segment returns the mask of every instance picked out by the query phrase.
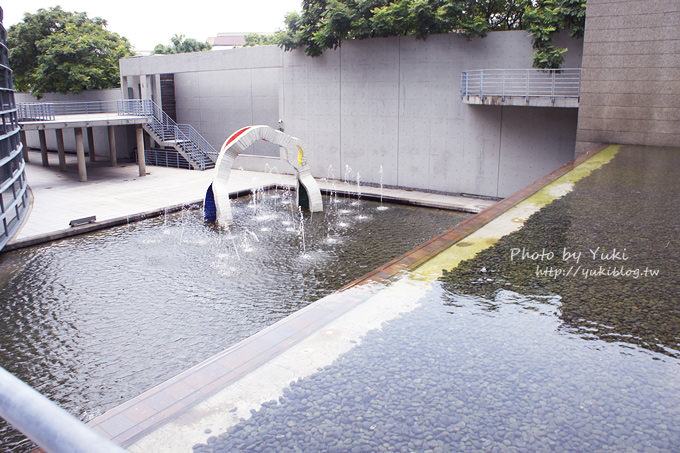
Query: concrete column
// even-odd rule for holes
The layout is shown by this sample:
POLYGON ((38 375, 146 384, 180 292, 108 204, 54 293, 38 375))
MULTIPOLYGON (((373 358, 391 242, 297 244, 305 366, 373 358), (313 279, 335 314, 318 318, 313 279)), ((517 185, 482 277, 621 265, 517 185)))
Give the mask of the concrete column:
POLYGON ((88 147, 89 157, 91 162, 95 162, 96 160, 94 143, 93 128, 88 126, 87 131, 88 147))
POLYGON ((84 149, 83 136, 83 132, 82 128, 75 128, 76 151, 79 177, 81 182, 87 181, 87 175, 85 158, 84 149))
POLYGON ((42 163, 43 166, 49 166, 47 149, 46 140, 45 130, 43 129, 42 129, 38 131, 39 133, 40 147, 41 151, 42 163))
POLYGON ((121 76, 121 87, 122 95, 121 99, 128 99, 128 77, 126 76, 121 76))
POLYGON ((145 155, 144 146, 143 129, 141 125, 138 125, 136 131, 137 150, 137 154, 139 170, 139 176, 146 176, 145 155))
POLYGON ((20 131, 20 138, 23 145, 23 156, 26 163, 27 163, 31 160, 29 160, 29 155, 27 142, 26 135, 25 131, 22 129, 20 131))
POLYGON ((162 106, 161 89, 160 74, 155 74, 151 76, 152 82, 152 99, 158 106, 162 106))
POLYGON ((66 167, 64 145, 63 130, 61 129, 55 129, 55 133, 56 137, 58 151, 59 167, 59 171, 66 171, 66 167))
POLYGON ((108 128, 109 150, 110 150, 110 163, 114 168, 117 164, 117 159, 115 141, 115 131, 114 126, 109 125, 108 128))
POLYGON ((141 99, 151 99, 152 95, 151 83, 152 79, 152 75, 140 75, 141 94, 141 99))

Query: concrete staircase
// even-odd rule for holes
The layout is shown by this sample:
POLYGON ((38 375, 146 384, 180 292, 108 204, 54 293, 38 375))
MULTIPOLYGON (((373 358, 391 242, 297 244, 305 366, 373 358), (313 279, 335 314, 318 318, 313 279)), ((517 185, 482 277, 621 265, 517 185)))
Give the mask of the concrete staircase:
POLYGON ((202 170, 213 168, 218 155, 217 150, 199 133, 191 125, 185 124, 178 124, 163 111, 159 106, 149 100, 151 113, 148 117, 152 120, 143 127, 156 143, 163 147, 174 149, 178 153, 188 162, 193 169, 202 170))

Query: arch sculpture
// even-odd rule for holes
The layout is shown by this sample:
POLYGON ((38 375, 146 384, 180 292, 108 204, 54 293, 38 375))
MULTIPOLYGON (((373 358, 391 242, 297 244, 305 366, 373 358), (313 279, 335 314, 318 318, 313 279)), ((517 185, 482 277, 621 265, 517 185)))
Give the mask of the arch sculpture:
POLYGON ((236 157, 259 139, 279 145, 282 149, 281 158, 287 162, 295 169, 297 178, 297 195, 296 204, 313 212, 322 211, 323 207, 320 189, 311 174, 309 165, 304 155, 302 140, 265 125, 257 125, 242 128, 235 132, 224 142, 217 159, 215 167, 215 176, 212 183, 208 188, 204 202, 204 217, 206 221, 216 221, 220 224, 228 225, 233 222, 228 190, 227 185, 231 170, 236 157))

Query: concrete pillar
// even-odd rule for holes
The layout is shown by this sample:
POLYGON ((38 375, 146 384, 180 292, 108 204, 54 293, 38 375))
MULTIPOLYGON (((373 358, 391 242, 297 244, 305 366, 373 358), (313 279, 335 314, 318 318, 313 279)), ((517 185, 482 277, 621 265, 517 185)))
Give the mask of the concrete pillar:
POLYGON ((128 99, 128 77, 126 76, 121 76, 121 84, 122 98, 120 99, 128 99))
POLYGON ((117 159, 115 141, 115 131, 114 126, 109 125, 108 128, 109 150, 110 150, 110 163, 114 168, 117 164, 117 159))
POLYGON ((78 168, 79 177, 81 182, 87 181, 87 175, 85 158, 84 149, 83 136, 83 132, 82 128, 75 128, 76 151, 78 168))
POLYGON ((42 165, 45 166, 49 166, 47 149, 46 140, 45 130, 43 129, 42 129, 38 131, 39 133, 40 147, 41 151, 42 165))
POLYGON ((151 76, 152 82, 152 99, 158 106, 162 106, 161 89, 160 74, 155 74, 151 76))
POLYGON ((137 154, 139 170, 139 176, 146 176, 145 155, 144 146, 143 129, 141 125, 138 125, 136 131, 137 150, 137 154))
POLYGON ((93 128, 88 126, 87 131, 88 147, 89 157, 91 162, 95 162, 96 160, 94 143, 93 128))
POLYGON ((151 88, 152 80, 153 75, 140 75, 141 99, 152 99, 152 86, 151 88))
POLYGON ((22 129, 20 131, 20 137, 23 147, 23 156, 26 163, 27 163, 31 160, 29 160, 29 155, 27 142, 26 135, 25 131, 22 129))
POLYGON ((61 129, 55 129, 55 133, 56 137, 58 151, 59 169, 62 172, 66 170, 65 153, 64 149, 64 145, 63 130, 61 129))

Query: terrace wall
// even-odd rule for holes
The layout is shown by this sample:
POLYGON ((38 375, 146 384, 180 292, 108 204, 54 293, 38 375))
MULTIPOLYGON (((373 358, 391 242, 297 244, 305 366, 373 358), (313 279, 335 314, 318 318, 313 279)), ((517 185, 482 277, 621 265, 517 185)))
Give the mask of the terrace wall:
MULTIPOLYGON (((447 192, 457 192, 503 197, 571 160, 574 155, 577 109, 464 105, 459 98, 460 72, 467 69, 531 68, 531 39, 524 31, 491 33, 487 38, 469 40, 457 35, 434 35, 423 41, 410 37, 386 38, 343 42, 341 49, 328 51, 320 58, 307 57, 302 51, 286 52, 272 46, 187 54, 128 58, 121 60, 121 73, 125 95, 144 97, 146 92, 157 97, 159 74, 174 73, 177 122, 191 124, 217 148, 235 129, 252 124, 276 125, 279 118, 284 121, 286 132, 303 139, 315 176, 343 178, 346 166, 352 167, 351 179, 359 172, 363 182, 379 183, 382 164, 384 184, 447 192)), ((581 42, 561 35, 559 42, 569 47, 565 67, 581 67, 581 42)), ((247 169, 264 170, 271 161, 252 159, 236 163, 247 169)), ((277 156, 278 149, 263 142, 251 149, 255 154, 277 156)))
MULTIPOLYGON (((331 175, 341 179, 349 165, 354 179, 359 171, 362 181, 379 182, 381 165, 385 184, 431 190, 504 197, 574 158, 577 109, 490 106, 462 104, 459 94, 460 72, 469 69, 513 69, 530 68, 533 51, 529 37, 524 31, 491 33, 484 39, 467 40, 459 35, 433 35, 424 41, 408 37, 385 38, 343 42, 342 47, 317 58, 309 58, 300 51, 283 54, 282 115, 288 132, 302 138, 308 145, 313 172, 317 176, 331 175)), ((564 67, 580 67, 580 42, 561 36, 559 42, 569 48, 564 67)))

